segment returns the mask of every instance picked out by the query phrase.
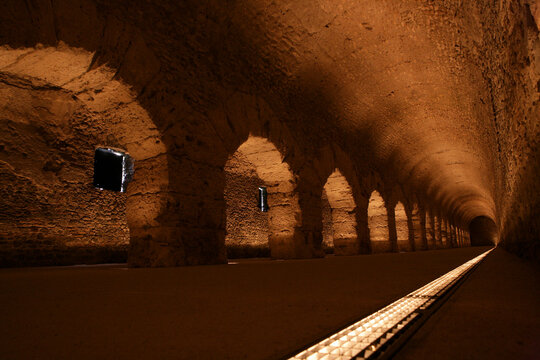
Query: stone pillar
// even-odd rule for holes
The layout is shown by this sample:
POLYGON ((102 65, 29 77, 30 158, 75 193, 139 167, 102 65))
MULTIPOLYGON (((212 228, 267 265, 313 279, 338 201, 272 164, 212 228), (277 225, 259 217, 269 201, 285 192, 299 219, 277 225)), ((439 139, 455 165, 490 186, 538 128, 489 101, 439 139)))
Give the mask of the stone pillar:
POLYGON ((436 248, 441 248, 443 247, 442 238, 442 221, 440 217, 441 216, 434 216, 435 232, 436 248))
MULTIPOLYGON (((226 263, 226 255, 224 243, 225 237, 225 203, 223 199, 224 179, 223 169, 218 167, 206 166, 191 161, 186 158, 177 157, 173 160, 169 159, 169 190, 163 199, 159 213, 152 221, 157 226, 148 226, 152 223, 140 222, 140 214, 137 220, 130 220, 131 227, 130 266, 172 266, 226 263)), ((150 173, 147 178, 152 178, 150 173)), ((147 201, 145 207, 148 208, 147 201)))
POLYGON ((435 249, 436 247, 436 231, 435 220, 433 214, 429 211, 427 211, 425 215, 426 215, 426 221, 425 225, 426 231, 426 241, 428 249, 435 249))
POLYGON ((413 249, 417 251, 420 250, 426 250, 425 235, 425 229, 423 225, 425 224, 425 216, 423 221, 422 218, 423 212, 422 214, 419 207, 417 204, 414 204, 411 211, 411 220, 410 222, 412 226, 411 232, 413 243, 413 249))
POLYGON ((446 220, 446 219, 443 218, 441 222, 441 240, 443 248, 445 248, 449 247, 448 234, 448 224, 446 220))

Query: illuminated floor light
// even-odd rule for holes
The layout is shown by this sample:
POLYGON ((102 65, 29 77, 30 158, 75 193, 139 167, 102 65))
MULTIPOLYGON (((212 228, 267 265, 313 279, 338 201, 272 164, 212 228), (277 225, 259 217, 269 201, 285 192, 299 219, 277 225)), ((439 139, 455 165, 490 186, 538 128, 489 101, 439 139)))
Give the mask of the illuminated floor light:
POLYGON ((405 327, 418 317, 422 310, 426 309, 445 293, 461 278, 484 258, 493 249, 491 249, 463 264, 444 275, 378 311, 357 322, 290 358, 290 359, 321 360, 366 359, 379 350, 386 343, 393 338, 405 327))

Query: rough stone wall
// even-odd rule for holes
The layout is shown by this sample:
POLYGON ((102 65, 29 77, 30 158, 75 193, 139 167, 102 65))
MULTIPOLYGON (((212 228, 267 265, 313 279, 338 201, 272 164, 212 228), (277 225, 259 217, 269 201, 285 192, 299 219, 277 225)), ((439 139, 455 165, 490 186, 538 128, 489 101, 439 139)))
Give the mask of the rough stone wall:
POLYGON ((11 83, 5 77, 0 85, 1 98, 10 100, 0 106, 1 125, 3 130, 0 155, 1 198, 0 215, 1 242, 0 247, 0 266, 47 265, 87 262, 126 262, 129 235, 126 219, 126 195, 107 191, 97 191, 92 187, 93 165, 93 153, 96 144, 107 140, 96 133, 89 133, 86 129, 95 120, 69 93, 43 85, 39 91, 34 89, 40 85, 33 83, 11 83))
POLYGON ((388 224, 388 216, 384 200, 378 191, 375 190, 371 195, 369 202, 368 213, 368 222, 372 252, 376 253, 381 252, 388 252, 393 250, 390 242, 390 238, 388 224))
POLYGON ((226 181, 224 194, 226 206, 226 233, 225 242, 228 258, 249 257, 270 257, 270 252, 268 241, 269 234, 268 212, 263 212, 257 207, 258 187, 266 184, 258 177, 255 166, 240 152, 236 152, 228 161, 225 167, 226 181))
MULTIPOLYGON (((492 159, 496 165, 490 173, 493 181, 495 213, 488 216, 496 221, 499 228, 501 245, 512 251, 533 258, 539 258, 539 241, 540 225, 536 215, 540 206, 540 195, 536 179, 540 171, 540 112, 539 108, 540 90, 540 41, 539 37, 540 5, 536 0, 509 0, 491 1, 483 1, 432 3, 426 11, 445 15, 448 21, 442 22, 440 28, 432 33, 437 42, 444 43, 439 36, 444 33, 448 43, 455 43, 454 54, 449 53, 458 68, 481 74, 477 79, 482 88, 479 101, 490 106, 489 121, 484 124, 485 129, 491 128, 494 135, 490 144, 486 141, 486 158, 492 159)), ((475 217, 471 217, 463 226, 467 228, 475 217)))
POLYGON ((334 250, 335 255, 354 255, 360 253, 360 245, 357 226, 356 215, 356 205, 353 196, 352 189, 346 178, 337 168, 328 178, 323 190, 326 194, 331 209, 334 250))
POLYGON ((485 52, 483 61, 484 75, 489 81, 493 105, 493 122, 498 135, 498 161, 500 173, 498 204, 500 236, 500 241, 506 248, 529 257, 540 258, 540 221, 538 215, 540 207, 540 193, 538 182, 540 171, 540 42, 539 34, 540 24, 540 4, 535 1, 501 1, 497 9, 487 7, 483 18, 484 30, 483 39, 485 52))
POLYGON ((61 45, 53 48, 38 47, 21 51, 4 48, 0 49, 0 83, 3 101, 0 108, 0 117, 5 131, 1 137, 2 190, 3 200, 0 205, 1 265, 6 266, 66 264, 126 261, 130 234, 128 227, 129 220, 147 228, 159 212, 159 202, 152 198, 152 190, 161 186, 160 171, 167 171, 160 156, 159 138, 146 114, 133 100, 127 87, 113 79, 114 73, 103 67, 89 71, 92 55, 85 51, 61 45), (99 145, 127 149, 136 159, 136 179, 128 188, 128 195, 97 190, 92 187, 94 151, 99 145), (126 212, 127 204, 131 200, 131 211, 126 212))
POLYGON ((395 217, 397 240, 398 251, 412 251, 410 239, 408 217, 407 217, 404 205, 399 201, 395 207, 395 217))

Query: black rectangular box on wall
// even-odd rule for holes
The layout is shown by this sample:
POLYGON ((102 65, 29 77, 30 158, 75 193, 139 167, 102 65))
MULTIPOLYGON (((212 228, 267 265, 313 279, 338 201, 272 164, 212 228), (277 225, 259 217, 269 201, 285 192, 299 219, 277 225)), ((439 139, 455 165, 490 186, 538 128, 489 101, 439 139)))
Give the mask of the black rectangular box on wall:
POLYGON ((109 190, 114 191, 125 192, 128 184, 132 179, 134 170, 133 167, 133 160, 130 155, 122 151, 109 148, 97 148, 95 152, 94 163, 94 176, 93 183, 94 187, 104 190, 109 190))

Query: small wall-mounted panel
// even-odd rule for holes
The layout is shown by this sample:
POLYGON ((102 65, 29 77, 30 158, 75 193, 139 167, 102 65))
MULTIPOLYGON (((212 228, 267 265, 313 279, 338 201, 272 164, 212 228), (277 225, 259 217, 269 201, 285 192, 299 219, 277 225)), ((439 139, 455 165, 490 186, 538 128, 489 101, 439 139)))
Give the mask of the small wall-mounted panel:
POLYGON ((128 183, 132 180, 134 171, 133 160, 130 155, 122 151, 108 148, 97 148, 95 152, 94 163, 94 173, 93 186, 101 190, 107 190, 125 192, 127 188, 128 183))

